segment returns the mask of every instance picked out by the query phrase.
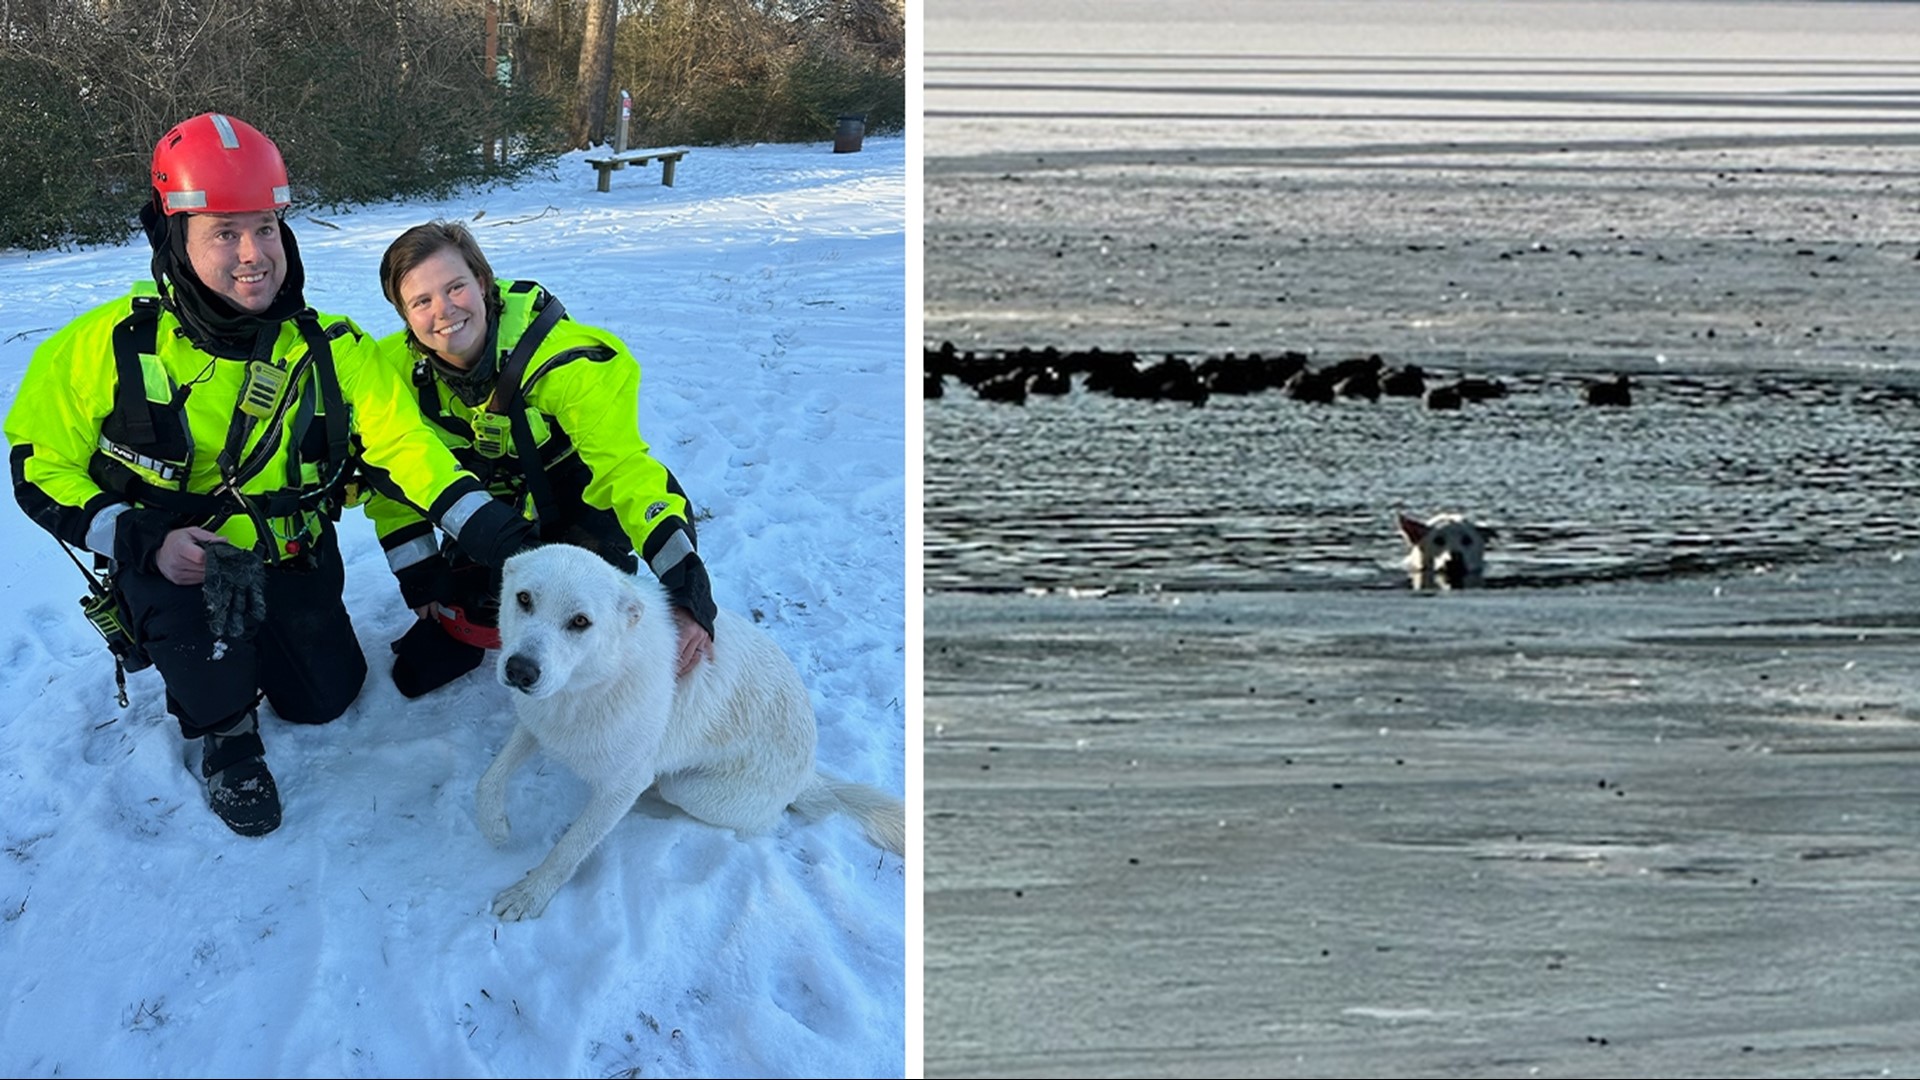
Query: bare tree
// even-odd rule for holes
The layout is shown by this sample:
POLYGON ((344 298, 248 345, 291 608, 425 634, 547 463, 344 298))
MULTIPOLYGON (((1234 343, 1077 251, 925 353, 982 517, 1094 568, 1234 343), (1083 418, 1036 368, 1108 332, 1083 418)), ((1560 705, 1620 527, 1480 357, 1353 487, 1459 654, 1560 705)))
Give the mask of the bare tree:
POLYGON ((611 85, 618 0, 587 0, 585 21, 573 115, 569 130, 569 137, 574 148, 584 148, 606 142, 605 112, 611 85))

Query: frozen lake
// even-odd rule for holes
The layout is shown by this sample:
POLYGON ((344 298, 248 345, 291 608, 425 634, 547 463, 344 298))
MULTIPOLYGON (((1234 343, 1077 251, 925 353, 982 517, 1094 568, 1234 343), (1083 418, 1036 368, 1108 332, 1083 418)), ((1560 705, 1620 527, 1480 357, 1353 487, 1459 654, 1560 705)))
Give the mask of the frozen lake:
POLYGON ((927 604, 925 966, 927 1075, 1350 1076, 1910 1076, 1920 1069, 1920 854, 1920 732, 1913 709, 1920 598, 1905 564, 1873 562, 1714 582, 1430 596, 1342 591, 1112 599, 941 597, 927 604))
POLYGON ((1134 0, 1094 7, 993 0, 981 5, 932 5, 927 18, 926 336, 972 349, 1054 344, 1188 353, 1299 349, 1333 358, 1349 350, 1472 364, 1797 363, 1874 368, 1913 364, 1904 298, 1916 252, 1916 148, 1920 148, 1920 11, 1910 5, 1826 3, 1317 3, 1298 1, 1187 4, 1177 14, 1134 0))
POLYGON ((1017 406, 983 402, 955 379, 926 407, 926 1064, 930 1075, 1912 1075, 1920 1072, 1920 980, 1911 927, 1920 907, 1920 737, 1911 672, 1920 605, 1913 564, 1920 355, 1911 300, 1920 281, 1920 7, 1837 3, 1216 3, 1170 11, 1124 2, 935 4, 927 14, 926 334, 964 350, 1091 347, 1188 358, 1299 349, 1316 365, 1360 354, 1509 383, 1509 398, 1440 414, 1407 400, 1309 405, 1272 393, 1181 405, 1074 392, 1017 406), (1415 596, 1399 580, 1392 512, 1468 511, 1502 529, 1485 593, 1415 596), (1624 371, 1636 381, 1630 410, 1581 406, 1582 381, 1624 371))

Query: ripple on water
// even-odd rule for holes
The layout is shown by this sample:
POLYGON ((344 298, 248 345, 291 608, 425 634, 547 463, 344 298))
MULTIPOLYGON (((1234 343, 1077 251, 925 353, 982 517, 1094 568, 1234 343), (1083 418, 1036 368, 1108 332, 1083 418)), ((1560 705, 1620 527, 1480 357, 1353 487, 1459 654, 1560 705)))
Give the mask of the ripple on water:
POLYGON ((1466 512, 1498 529, 1489 584, 1557 584, 1720 571, 1897 548, 1913 540, 1909 509, 1920 492, 1920 426, 1912 399, 1852 375, 1640 376, 1633 408, 1609 411, 1582 406, 1571 374, 1536 378, 1506 399, 1454 413, 1431 413, 1411 401, 1308 406, 1276 394, 1214 399, 1205 407, 1119 400, 1082 391, 1017 407, 984 403, 964 391, 926 403, 925 568, 930 589, 1044 587, 1247 589, 1399 586, 1395 510, 1466 512))

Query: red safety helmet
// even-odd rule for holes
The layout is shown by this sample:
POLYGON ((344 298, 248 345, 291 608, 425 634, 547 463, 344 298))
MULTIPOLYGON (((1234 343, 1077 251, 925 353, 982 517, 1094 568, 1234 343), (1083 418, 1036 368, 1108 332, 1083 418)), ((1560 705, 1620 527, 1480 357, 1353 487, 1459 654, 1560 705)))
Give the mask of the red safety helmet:
POLYGON ((151 180, 164 213, 236 213, 276 210, 290 206, 290 187, 284 162, 275 144, 247 122, 211 111, 181 122, 160 139, 153 153, 151 180))

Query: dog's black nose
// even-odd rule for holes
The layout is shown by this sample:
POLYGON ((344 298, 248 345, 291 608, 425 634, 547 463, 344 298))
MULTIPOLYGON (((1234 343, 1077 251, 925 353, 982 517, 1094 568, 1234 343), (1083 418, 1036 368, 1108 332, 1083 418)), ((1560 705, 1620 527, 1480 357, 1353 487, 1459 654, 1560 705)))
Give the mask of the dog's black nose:
POLYGON ((510 686, 523 691, 531 689, 540 679, 540 669, 538 664, 517 653, 507 658, 504 667, 505 679, 510 686))

